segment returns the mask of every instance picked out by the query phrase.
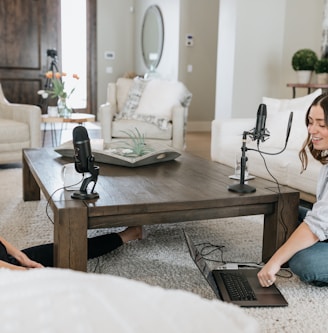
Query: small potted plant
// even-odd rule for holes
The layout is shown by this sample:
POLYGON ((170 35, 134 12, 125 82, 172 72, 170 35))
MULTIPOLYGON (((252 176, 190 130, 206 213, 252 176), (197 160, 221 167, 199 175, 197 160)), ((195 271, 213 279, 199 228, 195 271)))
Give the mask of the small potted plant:
POLYGON ((299 83, 305 83, 305 84, 310 82, 312 72, 314 71, 314 67, 318 60, 318 58, 316 54, 313 50, 309 49, 301 49, 294 53, 294 54, 292 58, 292 66, 295 71, 297 71, 299 79, 299 83))
POLYGON ((322 58, 317 61, 315 65, 314 70, 317 75, 317 83, 320 84, 327 84, 328 82, 328 58, 322 58))

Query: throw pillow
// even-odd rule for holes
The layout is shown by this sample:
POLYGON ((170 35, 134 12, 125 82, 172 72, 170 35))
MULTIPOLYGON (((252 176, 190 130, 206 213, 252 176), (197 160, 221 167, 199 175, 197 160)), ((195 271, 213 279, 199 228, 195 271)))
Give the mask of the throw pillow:
POLYGON ((123 107, 119 113, 115 115, 116 120, 117 119, 132 119, 136 109, 137 108, 144 89, 148 81, 145 80, 137 77, 133 81, 127 94, 127 96, 124 104, 123 107))
POLYGON ((185 107, 189 106, 191 99, 191 94, 186 88, 183 83, 177 81, 173 81, 157 79, 152 79, 154 80, 150 80, 141 97, 138 107, 134 113, 139 116, 141 115, 146 117, 150 116, 159 119, 165 119, 168 121, 172 121, 172 109, 174 106, 181 105, 185 107))
POLYGON ((283 148, 286 137, 286 131, 290 112, 293 112, 293 119, 291 131, 288 143, 288 148, 299 150, 307 136, 307 130, 305 124, 305 116, 308 109, 314 99, 322 93, 322 89, 318 89, 312 93, 302 97, 291 99, 278 99, 263 97, 262 101, 267 107, 267 119, 266 126, 270 133, 270 137, 266 145, 278 148, 283 148))

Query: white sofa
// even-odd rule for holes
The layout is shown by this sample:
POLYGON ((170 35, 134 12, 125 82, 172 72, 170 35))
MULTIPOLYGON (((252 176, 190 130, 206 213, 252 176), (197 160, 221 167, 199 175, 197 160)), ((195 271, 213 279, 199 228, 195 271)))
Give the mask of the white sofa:
POLYGON ((22 160, 22 148, 37 148, 41 146, 41 110, 39 107, 32 105, 19 104, 9 103, 5 97, 2 90, 1 85, 0 86, 0 164, 15 163, 20 163, 22 160))
MULTIPOLYGON (((267 116, 266 127, 270 133, 270 137, 264 142, 260 144, 260 150, 267 152, 278 152, 283 148, 286 136, 287 125, 290 112, 293 111, 293 122, 287 147, 285 151, 278 155, 263 155, 270 171, 280 184, 289 186, 300 191, 301 199, 311 202, 315 202, 316 183, 321 164, 318 162, 309 154, 309 162, 307 170, 301 174, 301 163, 298 156, 299 151, 304 141, 307 137, 307 129, 305 123, 305 114, 315 97, 322 93, 321 88, 312 93, 303 97, 292 99, 277 99, 264 97, 261 102, 267 106, 267 116)), ((242 135, 244 131, 250 131, 255 127, 256 121, 256 109, 254 113, 254 118, 236 118, 223 120, 217 119, 212 122, 211 153, 211 160, 218 162, 234 167, 236 154, 240 154, 242 145, 242 135)), ((250 174, 271 180, 272 178, 266 169, 261 155, 255 151, 247 151, 248 160, 247 165, 250 174)), ((249 148, 256 148, 256 142, 248 138, 246 146, 249 148)), ((251 186, 251 179, 249 183, 251 186)))
POLYGON ((184 149, 185 141, 185 128, 187 119, 188 109, 191 99, 191 95, 182 82, 157 79, 149 80, 145 80, 138 77, 134 79, 124 78, 119 78, 116 83, 109 83, 107 89, 107 101, 99 107, 98 118, 101 124, 102 136, 105 144, 122 139, 130 139, 126 132, 135 131, 135 127, 143 135, 148 142, 154 140, 180 150, 184 149))

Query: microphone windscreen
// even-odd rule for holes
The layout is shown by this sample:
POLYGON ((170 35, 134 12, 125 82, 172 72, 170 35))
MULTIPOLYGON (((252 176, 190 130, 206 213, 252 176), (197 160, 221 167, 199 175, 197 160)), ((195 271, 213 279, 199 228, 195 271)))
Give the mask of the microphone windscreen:
POLYGON ((265 115, 267 115, 267 109, 266 104, 260 104, 258 110, 258 114, 265 115))
POLYGON ((84 141, 89 140, 88 132, 87 131, 85 127, 81 126, 78 126, 73 129, 73 143, 83 142, 84 141))

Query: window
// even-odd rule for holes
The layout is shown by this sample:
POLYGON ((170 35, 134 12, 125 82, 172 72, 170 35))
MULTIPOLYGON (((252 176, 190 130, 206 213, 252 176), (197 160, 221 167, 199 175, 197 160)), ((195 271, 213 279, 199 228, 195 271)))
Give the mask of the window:
POLYGON ((62 54, 61 65, 63 72, 66 72, 71 75, 75 73, 79 75, 80 79, 78 81, 74 80, 69 80, 65 81, 65 86, 69 92, 72 88, 76 88, 70 99, 70 106, 76 109, 85 109, 87 105, 87 42, 87 29, 86 0, 61 0, 61 8, 62 54))

